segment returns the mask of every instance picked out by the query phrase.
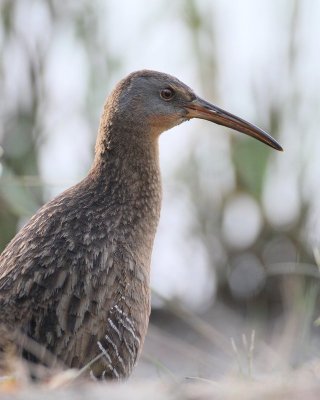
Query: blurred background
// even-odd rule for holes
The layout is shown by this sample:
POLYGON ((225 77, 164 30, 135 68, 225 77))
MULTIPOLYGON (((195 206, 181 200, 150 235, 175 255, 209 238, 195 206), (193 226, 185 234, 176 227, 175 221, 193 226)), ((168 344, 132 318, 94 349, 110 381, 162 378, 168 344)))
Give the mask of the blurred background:
POLYGON ((81 0, 0 0, 0 251, 42 204, 84 177, 90 166, 100 115, 105 98, 116 82, 132 71, 145 68, 166 72, 176 76, 190 86, 202 97, 256 124, 272 134, 285 149, 284 153, 277 152, 252 139, 204 121, 192 121, 163 134, 160 140, 160 148, 164 198, 161 219, 154 250, 152 268, 153 306, 150 327, 142 358, 134 374, 136 378, 157 376, 211 378, 227 373, 255 375, 292 369, 319 358, 319 337, 320 197, 320 95, 320 2, 313 0, 244 0, 237 2, 230 0, 125 1, 81 0))

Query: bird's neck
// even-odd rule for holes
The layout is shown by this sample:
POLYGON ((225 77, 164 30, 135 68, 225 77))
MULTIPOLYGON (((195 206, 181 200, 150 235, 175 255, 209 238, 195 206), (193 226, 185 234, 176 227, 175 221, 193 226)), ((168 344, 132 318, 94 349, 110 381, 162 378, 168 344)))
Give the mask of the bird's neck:
MULTIPOLYGON (((134 123, 130 120, 121 119, 117 117, 104 119, 102 116, 95 149, 95 156, 91 172, 94 175, 99 179, 105 180, 121 187, 124 191, 126 186, 134 183, 141 188, 150 189, 150 185, 156 181, 160 181, 159 157, 158 142, 158 135, 153 133, 146 124, 142 122, 134 123)), ((134 192, 136 186, 130 187, 127 188, 134 192)))
POLYGON ((132 243, 136 249, 143 248, 145 253, 144 257, 150 258, 154 238, 159 219, 161 203, 161 182, 159 166, 158 139, 150 136, 150 132, 140 132, 136 129, 144 129, 143 124, 133 131, 131 125, 111 123, 101 126, 97 141, 95 159, 89 175, 99 188, 100 195, 104 196, 108 211, 108 219, 113 225, 110 229, 120 232, 126 245, 132 243))

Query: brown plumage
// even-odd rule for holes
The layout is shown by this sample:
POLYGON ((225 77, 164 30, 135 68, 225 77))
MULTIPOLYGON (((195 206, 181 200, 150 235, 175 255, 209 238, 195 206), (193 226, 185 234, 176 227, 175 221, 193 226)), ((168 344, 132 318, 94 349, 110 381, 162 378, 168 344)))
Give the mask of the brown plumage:
MULTIPOLYGON (((158 138, 161 132, 191 118, 202 118, 224 125, 253 136, 279 150, 280 146, 267 134, 258 128, 206 102, 195 95, 192 90, 172 76, 152 71, 139 71, 131 74, 119 83, 106 101, 100 124, 93 164, 87 176, 82 181, 42 207, 10 242, 0 257, 0 321, 6 332, 21 332, 43 346, 67 366, 79 369, 97 357, 90 367, 91 372, 95 377, 120 378, 129 376, 142 348, 147 329, 150 310, 150 261, 154 238, 159 218, 161 201, 161 185, 158 152, 158 138)), ((25 357, 34 361, 44 361, 26 350, 21 342, 17 344, 25 357)))

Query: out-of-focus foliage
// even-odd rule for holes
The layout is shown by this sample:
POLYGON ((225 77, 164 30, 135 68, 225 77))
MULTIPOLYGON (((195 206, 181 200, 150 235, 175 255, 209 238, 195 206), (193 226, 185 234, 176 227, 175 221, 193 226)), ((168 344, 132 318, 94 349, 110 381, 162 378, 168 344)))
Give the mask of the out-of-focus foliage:
MULTIPOLYGON (((314 263, 312 244, 305 240, 305 225, 311 203, 310 199, 304 199, 301 192, 306 171, 305 162, 299 163, 299 152, 304 150, 296 148, 300 140, 299 110, 306 97, 305 89, 295 77, 302 53, 298 35, 299 22, 304 11, 303 6, 298 2, 287 2, 285 21, 289 28, 285 39, 281 38, 287 58, 286 62, 288 85, 279 86, 276 95, 263 93, 264 99, 253 85, 252 94, 258 101, 252 103, 257 107, 252 112, 257 116, 261 115, 263 122, 255 121, 285 145, 285 152, 298 153, 296 163, 290 166, 283 164, 289 161, 275 163, 283 156, 275 154, 268 148, 249 138, 237 137, 230 141, 224 149, 222 167, 225 165, 232 177, 231 182, 226 188, 221 181, 216 187, 208 181, 199 188, 196 182, 203 181, 204 170, 203 165, 209 162, 209 157, 219 159, 221 148, 215 149, 216 140, 213 136, 205 135, 205 145, 196 153, 192 147, 189 155, 180 167, 183 172, 177 176, 189 192, 193 210, 197 216, 194 220, 197 226, 193 228, 199 240, 204 243, 211 258, 212 266, 218 269, 228 281, 228 276, 234 276, 236 268, 240 268, 236 288, 233 284, 228 288, 245 299, 254 296, 264 288, 266 281, 261 286, 261 275, 269 276, 268 268, 274 263, 293 263, 297 261, 314 263), (266 185, 272 185, 275 177, 288 167, 295 176, 293 185, 298 192, 300 209, 293 213, 291 219, 283 221, 270 218, 270 208, 278 206, 266 197, 266 185), (291 129, 289 143, 283 134, 289 119, 291 129), (266 202, 272 205, 266 208, 266 202), (283 99, 284 103, 280 103, 279 99, 283 99), (248 278, 251 282, 248 286, 248 278)), ((215 66, 220 64, 216 54, 217 40, 211 21, 216 18, 197 1, 189 1, 188 6, 180 5, 186 14, 185 22, 190 32, 192 53, 196 55, 195 62, 206 96, 210 98, 218 98, 222 97, 215 83, 223 73, 218 67, 207 70, 202 66, 215 66), (201 46, 201 42, 207 45, 201 46)), ((273 76, 274 82, 265 82, 268 86, 276 85, 280 76, 273 76)), ((284 188, 287 184, 284 175, 282 183, 284 188)), ((292 199, 288 197, 288 209, 292 199)), ((222 182, 226 178, 222 172, 222 182)), ((221 279, 222 284, 227 280, 221 279)))
POLYGON ((42 2, 38 1, 24 2, 5 0, 0 3, 0 25, 1 29, 0 44, 0 82, 1 122, 0 129, 1 159, 0 192, 0 249, 4 248, 24 220, 32 215, 44 202, 43 192, 44 184, 41 178, 42 172, 39 166, 39 155, 42 145, 48 140, 47 118, 52 108, 48 82, 48 76, 52 61, 59 63, 59 60, 52 60, 52 51, 58 34, 69 33, 84 51, 89 70, 90 94, 86 100, 85 117, 95 133, 96 115, 100 109, 105 93, 100 81, 107 82, 120 61, 108 53, 108 43, 99 30, 99 5, 95 6, 89 2, 81 1, 76 3, 53 1, 42 2))
POLYGON ((36 141, 39 134, 37 127, 37 115, 39 103, 38 88, 39 76, 38 71, 40 60, 40 54, 36 61, 30 52, 25 39, 14 22, 15 2, 6 1, 1 3, 1 19, 2 25, 1 34, 1 54, 0 81, 1 122, 0 133, 2 158, 1 163, 0 208, 1 223, 0 232, 0 245, 1 249, 12 237, 16 231, 19 218, 35 210, 41 203, 41 190, 31 190, 20 183, 15 177, 19 175, 38 175, 36 141), (19 62, 25 62, 26 82, 29 88, 27 95, 19 95, 23 88, 14 87, 16 83, 11 80, 11 72, 19 62), (11 95, 10 91, 15 91, 15 98, 11 95), (11 52, 11 60, 7 55, 11 52), (21 59, 14 53, 19 53, 21 59))

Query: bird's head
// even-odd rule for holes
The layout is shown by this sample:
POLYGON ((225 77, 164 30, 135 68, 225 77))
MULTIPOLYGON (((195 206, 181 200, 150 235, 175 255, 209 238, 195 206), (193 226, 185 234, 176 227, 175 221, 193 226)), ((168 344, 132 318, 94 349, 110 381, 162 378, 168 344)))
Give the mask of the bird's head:
POLYGON ((116 105, 120 118, 128 118, 136 123, 147 126, 149 132, 157 136, 164 131, 169 129, 185 121, 195 118, 204 119, 246 134, 253 137, 266 144, 278 150, 282 150, 281 146, 268 133, 248 122, 202 99, 194 93, 194 91, 176 78, 167 74, 148 70, 143 70, 132 73, 121 81, 116 87, 111 98, 117 98, 116 105))

